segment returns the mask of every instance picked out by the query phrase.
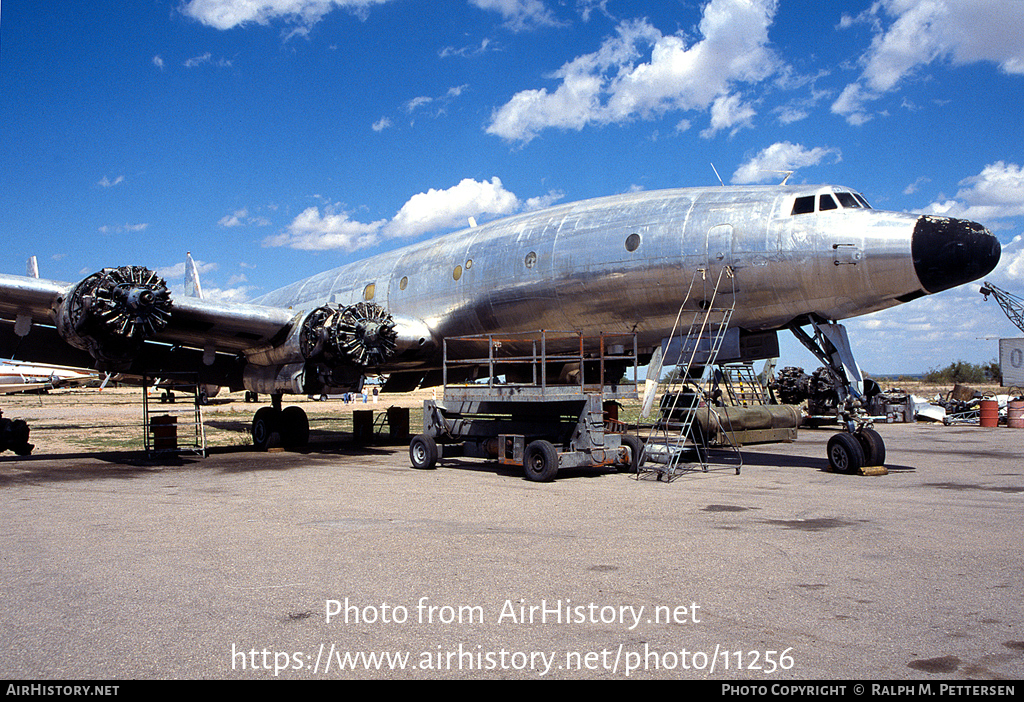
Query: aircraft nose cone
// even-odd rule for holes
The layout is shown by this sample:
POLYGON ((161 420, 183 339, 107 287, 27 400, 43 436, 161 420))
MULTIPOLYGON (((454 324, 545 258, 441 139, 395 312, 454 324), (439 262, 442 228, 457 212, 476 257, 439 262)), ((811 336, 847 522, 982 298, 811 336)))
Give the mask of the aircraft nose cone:
POLYGON ((993 269, 999 261, 1001 249, 998 239, 980 224, 966 220, 934 216, 922 216, 917 221, 912 238, 912 255, 916 272, 921 284, 928 293, 935 293, 961 285, 983 277, 993 269))

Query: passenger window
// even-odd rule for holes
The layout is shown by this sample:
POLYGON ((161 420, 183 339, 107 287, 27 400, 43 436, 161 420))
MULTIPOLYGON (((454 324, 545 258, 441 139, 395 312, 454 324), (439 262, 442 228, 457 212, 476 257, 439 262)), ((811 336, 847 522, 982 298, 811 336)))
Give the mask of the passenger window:
POLYGON ((803 196, 795 199, 792 214, 795 215, 809 213, 814 213, 814 196, 803 196))
POLYGON ((827 194, 824 194, 819 197, 819 211, 833 210, 839 208, 832 196, 827 194))

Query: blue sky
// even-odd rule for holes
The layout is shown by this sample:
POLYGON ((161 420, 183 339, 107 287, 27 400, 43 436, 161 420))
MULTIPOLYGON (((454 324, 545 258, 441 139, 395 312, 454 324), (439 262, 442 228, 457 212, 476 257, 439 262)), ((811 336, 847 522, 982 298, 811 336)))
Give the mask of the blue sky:
MULTIPOLYGON (((147 264, 180 289, 185 251, 197 258, 207 296, 243 301, 309 274, 479 221, 550 204, 635 190, 715 184, 713 164, 726 182, 774 182, 780 170, 796 170, 791 182, 844 184, 860 190, 876 208, 964 216, 982 222, 1000 236, 1005 252, 992 282, 1024 293, 1024 137, 1021 132, 1024 80, 1024 1, 886 0, 844 3, 754 0, 618 2, 614 0, 171 0, 33 2, 6 0, 0 16, 0 235, 6 244, 4 272, 22 274, 28 256, 37 255, 42 277, 71 281, 110 265, 147 264)), ((859 362, 871 373, 912 373, 963 359, 981 363, 996 357, 998 337, 1020 335, 992 300, 985 302, 972 285, 847 322, 859 362)), ((816 367, 816 362, 785 335, 782 363, 816 367)))

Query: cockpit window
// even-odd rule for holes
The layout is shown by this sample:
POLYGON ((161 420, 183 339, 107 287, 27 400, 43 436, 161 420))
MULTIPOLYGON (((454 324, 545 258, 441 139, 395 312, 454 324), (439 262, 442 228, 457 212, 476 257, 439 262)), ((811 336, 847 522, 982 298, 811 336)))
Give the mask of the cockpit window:
POLYGON ((872 209, 860 193, 852 192, 834 192, 830 194, 824 193, 817 196, 811 195, 795 197, 791 215, 812 213, 816 211, 815 203, 819 212, 833 210, 840 208, 855 209, 859 208, 872 209))
POLYGON ((862 206, 852 193, 846 192, 839 192, 834 194, 844 208, 860 208, 862 206))
POLYGON ((815 211, 815 196, 804 196, 802 197, 797 197, 794 201, 794 205, 792 211, 793 215, 812 213, 815 211))

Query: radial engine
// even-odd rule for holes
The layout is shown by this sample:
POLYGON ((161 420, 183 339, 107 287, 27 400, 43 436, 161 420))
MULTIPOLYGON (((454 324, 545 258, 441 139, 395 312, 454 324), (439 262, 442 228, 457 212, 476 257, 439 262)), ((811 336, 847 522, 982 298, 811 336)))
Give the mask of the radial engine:
POLYGON ((164 280, 146 268, 135 265, 104 269, 87 277, 71 288, 56 308, 56 326, 61 337, 74 347, 88 351, 96 361, 96 366, 101 370, 124 370, 129 366, 144 341, 164 329, 171 317, 172 302, 164 280))

